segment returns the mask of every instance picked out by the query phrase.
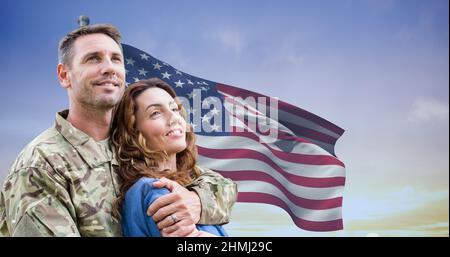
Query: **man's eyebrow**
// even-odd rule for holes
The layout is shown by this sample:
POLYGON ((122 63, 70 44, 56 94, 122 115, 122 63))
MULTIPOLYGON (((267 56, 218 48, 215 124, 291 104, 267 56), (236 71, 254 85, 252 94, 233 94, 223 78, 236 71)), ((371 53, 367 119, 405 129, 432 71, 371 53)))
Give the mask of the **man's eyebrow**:
POLYGON ((115 52, 111 55, 114 57, 121 57, 119 58, 123 59, 123 55, 119 52, 115 52))
POLYGON ((92 56, 96 56, 99 55, 99 52, 95 51, 96 52, 89 52, 83 56, 83 60, 87 58, 92 56))

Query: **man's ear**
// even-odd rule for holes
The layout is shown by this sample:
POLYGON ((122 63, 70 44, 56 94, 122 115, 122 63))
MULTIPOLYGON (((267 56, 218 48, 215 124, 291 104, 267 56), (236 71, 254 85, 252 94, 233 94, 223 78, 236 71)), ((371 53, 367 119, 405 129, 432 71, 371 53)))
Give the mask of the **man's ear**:
POLYGON ((59 63, 57 66, 57 71, 58 79, 62 87, 66 88, 66 89, 70 87, 71 83, 69 71, 68 66, 65 64, 59 63))

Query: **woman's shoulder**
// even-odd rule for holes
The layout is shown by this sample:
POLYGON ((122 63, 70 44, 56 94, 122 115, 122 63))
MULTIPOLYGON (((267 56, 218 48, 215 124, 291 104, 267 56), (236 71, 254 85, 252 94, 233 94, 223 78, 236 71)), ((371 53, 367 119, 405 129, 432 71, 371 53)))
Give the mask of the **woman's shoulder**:
POLYGON ((144 190, 146 191, 152 188, 153 188, 153 183, 158 180, 154 178, 145 177, 142 177, 131 186, 127 191, 126 195, 134 194, 140 192, 141 192, 144 190))

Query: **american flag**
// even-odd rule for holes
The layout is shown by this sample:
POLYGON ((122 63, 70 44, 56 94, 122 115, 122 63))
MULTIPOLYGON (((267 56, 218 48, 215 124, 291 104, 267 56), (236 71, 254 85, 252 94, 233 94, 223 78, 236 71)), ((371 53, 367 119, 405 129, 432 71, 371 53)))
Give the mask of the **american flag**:
POLYGON ((233 180, 238 184, 238 202, 264 203, 279 206, 289 213, 295 224, 300 228, 311 231, 333 231, 343 229, 342 210, 342 200, 345 181, 345 165, 335 156, 334 146, 338 138, 343 134, 344 130, 322 118, 307 111, 274 98, 243 89, 207 80, 187 74, 158 59, 134 47, 123 44, 127 85, 146 78, 157 77, 171 85, 181 99, 188 114, 188 122, 192 124, 196 135, 199 155, 198 165, 212 169, 233 180))

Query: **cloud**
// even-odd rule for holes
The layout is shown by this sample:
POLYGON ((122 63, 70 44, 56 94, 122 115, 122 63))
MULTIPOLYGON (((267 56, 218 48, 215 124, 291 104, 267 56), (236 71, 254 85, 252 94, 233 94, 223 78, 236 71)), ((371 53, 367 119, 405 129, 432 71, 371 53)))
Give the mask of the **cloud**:
POLYGON ((212 33, 213 39, 217 40, 224 48, 230 50, 239 57, 242 52, 243 52, 244 44, 244 38, 243 34, 239 31, 234 29, 227 28, 225 29, 221 29, 217 30, 212 33))
POLYGON ((416 99, 413 104, 413 109, 410 113, 409 118, 410 121, 449 121, 449 103, 442 102, 438 100, 434 99, 426 99, 422 98, 420 99, 416 99))

